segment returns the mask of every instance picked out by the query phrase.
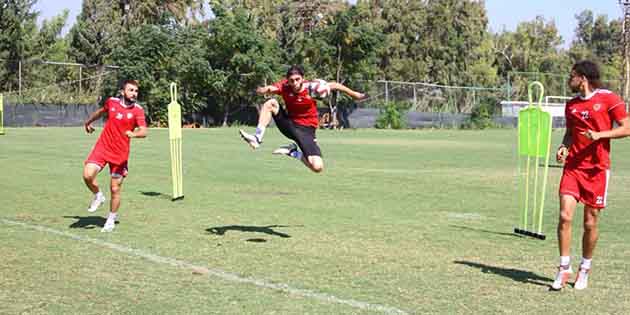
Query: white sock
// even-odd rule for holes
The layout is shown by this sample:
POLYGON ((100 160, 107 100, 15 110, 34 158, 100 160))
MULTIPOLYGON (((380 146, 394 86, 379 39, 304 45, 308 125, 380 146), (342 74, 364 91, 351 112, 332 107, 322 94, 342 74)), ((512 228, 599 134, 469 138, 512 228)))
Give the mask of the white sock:
POLYGON ((255 135, 259 142, 263 142, 262 141, 265 131, 266 127, 264 126, 257 126, 256 130, 255 135))
POLYGON ((111 220, 115 221, 117 217, 117 212, 109 212, 108 219, 107 219, 108 221, 111 220))
POLYGON ((582 260, 580 267, 583 269, 589 269, 591 268, 592 258, 591 259, 587 259, 583 257, 582 260))
POLYGON ((571 265, 570 264, 570 256, 560 256, 560 266, 564 266, 563 267, 571 265))
POLYGON ((97 191, 99 192, 95 193, 95 198, 103 198, 104 196, 102 192, 101 191, 97 191))

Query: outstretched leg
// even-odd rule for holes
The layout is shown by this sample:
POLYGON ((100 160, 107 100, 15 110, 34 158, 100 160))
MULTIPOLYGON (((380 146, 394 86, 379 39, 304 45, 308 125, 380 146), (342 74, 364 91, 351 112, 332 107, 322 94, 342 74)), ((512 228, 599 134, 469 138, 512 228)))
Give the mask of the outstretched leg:
POLYGON ((248 143, 252 149, 257 149, 260 145, 262 143, 265 130, 271 121, 273 116, 274 115, 278 114, 280 106, 276 99, 270 99, 263 104, 260 110, 258 123, 255 134, 252 135, 240 129, 239 132, 244 141, 248 143))

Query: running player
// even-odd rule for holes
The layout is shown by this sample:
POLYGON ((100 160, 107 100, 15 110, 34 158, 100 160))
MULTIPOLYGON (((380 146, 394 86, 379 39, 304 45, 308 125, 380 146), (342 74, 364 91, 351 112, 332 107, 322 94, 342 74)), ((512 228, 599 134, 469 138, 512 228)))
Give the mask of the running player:
POLYGON ((104 128, 96 143, 84 164, 83 178, 86 185, 94 195, 87 211, 94 212, 105 200, 105 196, 100 190, 96 180, 97 174, 109 163, 111 179, 110 184, 111 199, 109 216, 100 232, 110 232, 114 229, 120 204, 122 183, 128 172, 128 160, 130 148, 130 138, 146 138, 147 130, 144 111, 142 107, 136 103, 138 92, 138 82, 134 80, 127 80, 122 83, 122 98, 110 98, 106 100, 103 107, 92 113, 86 121, 84 126, 87 133, 92 133, 95 129, 91 124, 106 113, 108 118, 104 128))
POLYGON ((570 264, 570 251, 572 220, 578 202, 584 203, 584 213, 582 245, 582 259, 573 288, 580 290, 587 287, 591 266, 591 262, 598 237, 597 225, 599 212, 606 206, 607 189, 610 172, 610 139, 624 137, 630 135, 630 123, 623 100, 618 95, 601 88, 600 73, 597 65, 590 61, 580 61, 573 66, 567 83, 572 91, 579 95, 567 102, 565 109, 566 131, 562 143, 557 152, 557 161, 565 164, 559 188, 560 212, 557 230, 559 243, 560 263, 558 272, 551 288, 558 291, 564 287, 573 271, 570 264), (619 126, 613 128, 613 121, 619 126))

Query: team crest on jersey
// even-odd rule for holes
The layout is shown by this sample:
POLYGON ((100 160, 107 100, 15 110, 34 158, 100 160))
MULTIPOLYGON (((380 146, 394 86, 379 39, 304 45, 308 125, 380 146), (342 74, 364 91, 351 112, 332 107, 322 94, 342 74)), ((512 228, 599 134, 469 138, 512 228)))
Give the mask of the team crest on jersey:
POLYGON ((596 111, 598 111, 601 107, 601 105, 599 104, 594 104, 593 106, 593 110, 596 111))
POLYGON ((123 114, 121 113, 117 113, 116 118, 116 119, 121 120, 123 118, 123 114))
POLYGON ((132 119, 133 115, 132 113, 127 113, 127 119, 132 119))

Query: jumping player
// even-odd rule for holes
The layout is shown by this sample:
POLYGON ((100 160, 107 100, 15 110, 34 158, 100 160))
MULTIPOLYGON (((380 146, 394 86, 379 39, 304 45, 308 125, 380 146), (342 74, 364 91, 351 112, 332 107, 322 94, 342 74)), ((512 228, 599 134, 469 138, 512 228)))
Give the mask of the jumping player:
MULTIPOLYGON (((242 130, 238 130, 243 140, 249 144, 251 148, 256 149, 262 144, 266 126, 273 120, 282 134, 295 142, 272 151, 276 154, 284 154, 300 160, 311 170, 318 173, 323 171, 324 165, 321 152, 315 134, 318 127, 318 113, 315 99, 309 92, 309 81, 304 80, 304 70, 299 66, 294 65, 288 69, 285 79, 270 85, 257 88, 256 92, 260 95, 278 94, 282 96, 286 109, 282 108, 276 99, 270 99, 263 104, 259 114, 259 119, 255 134, 249 134, 242 130)), ((336 90, 340 91, 355 99, 362 99, 364 94, 354 91, 343 85, 335 82, 329 82, 328 85, 331 91, 336 90)))
POLYGON ((105 200, 105 196, 100 190, 96 180, 97 174, 109 163, 111 179, 110 184, 111 199, 110 204, 110 212, 101 232, 111 232, 114 228, 120 203, 122 183, 128 172, 127 164, 130 150, 130 138, 146 138, 147 130, 144 111, 142 107, 136 103, 138 92, 138 82, 134 80, 127 80, 122 83, 122 98, 110 98, 105 101, 104 106, 91 114, 84 124, 86 132, 91 134, 95 129, 91 124, 106 113, 108 118, 104 128, 96 143, 84 164, 83 178, 86 185, 94 195, 87 211, 94 212, 105 200))
POLYGON ((573 272, 570 263, 570 251, 572 220, 578 202, 584 203, 584 213, 582 245, 582 259, 574 285, 575 289, 581 290, 587 287, 591 266, 591 262, 598 237, 597 225, 599 212, 606 206, 607 189, 610 172, 610 139, 624 137, 630 135, 630 123, 623 100, 617 95, 607 90, 601 89, 600 73, 597 65, 590 61, 582 61, 573 65, 568 82, 570 89, 579 95, 567 102, 565 109, 566 130, 563 140, 557 152, 557 161, 565 164, 559 188, 560 212, 557 230, 559 243, 560 263, 552 289, 559 290, 566 286, 568 279, 573 272), (617 123, 618 127, 613 128, 613 122, 617 123))

